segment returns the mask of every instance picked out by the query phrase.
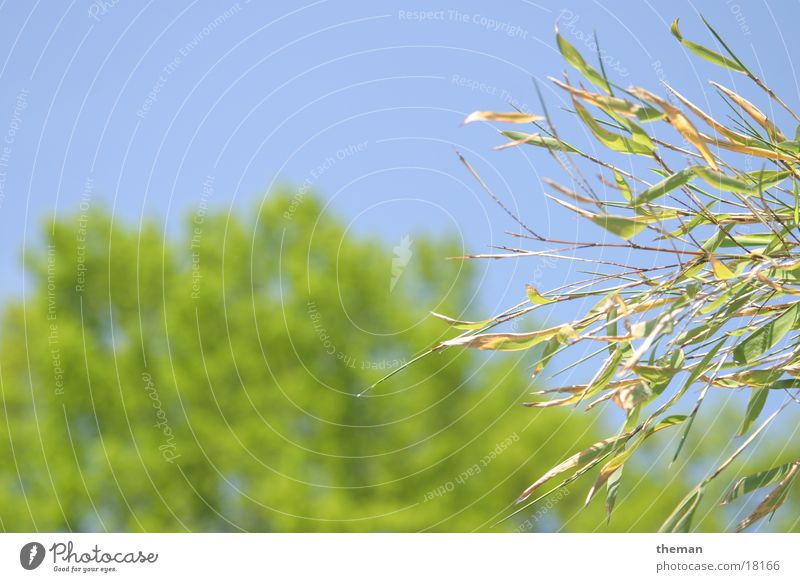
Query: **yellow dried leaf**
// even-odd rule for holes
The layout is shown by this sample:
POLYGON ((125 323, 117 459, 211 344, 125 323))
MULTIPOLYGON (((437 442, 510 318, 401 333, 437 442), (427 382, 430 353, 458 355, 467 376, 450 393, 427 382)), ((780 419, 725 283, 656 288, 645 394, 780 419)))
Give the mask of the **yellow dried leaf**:
POLYGON ((765 129, 772 140, 779 142, 786 141, 786 137, 780 131, 758 108, 747 100, 731 90, 713 81, 709 81, 711 84, 724 93, 765 129))
POLYGON ((655 104, 662 108, 667 117, 667 121, 690 143, 697 149, 707 163, 714 169, 718 169, 716 162, 700 133, 682 111, 665 100, 645 89, 637 87, 632 87, 630 92, 642 99, 655 104))
POLYGON ((543 120, 544 118, 540 116, 517 112, 504 112, 482 111, 475 111, 464 120, 463 124, 467 124, 478 121, 494 121, 519 124, 530 123, 543 120))

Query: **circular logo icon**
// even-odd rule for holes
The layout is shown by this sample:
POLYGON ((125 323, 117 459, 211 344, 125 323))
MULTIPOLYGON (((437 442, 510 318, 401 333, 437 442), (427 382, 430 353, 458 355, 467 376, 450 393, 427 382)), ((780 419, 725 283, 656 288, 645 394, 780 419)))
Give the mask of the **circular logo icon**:
POLYGON ((20 552, 20 562, 23 568, 27 570, 32 570, 41 565, 45 557, 45 549, 43 545, 37 542, 29 542, 23 546, 20 552))

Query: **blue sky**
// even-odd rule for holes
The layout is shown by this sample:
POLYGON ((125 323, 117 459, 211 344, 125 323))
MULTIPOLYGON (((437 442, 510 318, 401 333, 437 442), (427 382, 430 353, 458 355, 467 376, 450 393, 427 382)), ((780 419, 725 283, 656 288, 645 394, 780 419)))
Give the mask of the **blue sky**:
MULTIPOLYGON (((669 22, 680 16, 685 36, 711 42, 696 13, 703 12, 738 51, 792 105, 800 95, 790 55, 798 53, 797 2, 571 2, 561 3, 452 1, 364 2, 149 2, 75 0, 70 3, 4 2, 0 8, 0 140, 8 138, 0 204, 0 298, 23 293, 22 248, 37 243, 44 220, 78 210, 82 202, 110 207, 121 218, 135 223, 144 215, 158 215, 168 232, 175 232, 203 200, 203 183, 214 182, 210 206, 246 208, 276 185, 311 186, 330 201, 332 211, 346 219, 353 233, 379 234, 394 246, 407 234, 459 232, 468 251, 483 252, 492 244, 511 242, 504 230, 519 230, 480 189, 456 159, 454 148, 464 152, 500 197, 538 231, 564 238, 576 235, 576 217, 545 204, 539 179, 562 175, 540 150, 491 151, 502 140, 485 124, 460 127, 465 114, 477 109, 509 109, 509 104, 539 112, 532 79, 538 80, 557 120, 569 118, 558 110, 564 99, 545 78, 566 68, 554 45, 553 25, 559 20, 565 37, 588 56, 592 33, 597 31, 609 74, 621 85, 638 84, 655 89, 665 79, 702 105, 721 106, 704 79, 711 77, 749 94, 745 80, 690 57, 669 33, 669 22)), ((524 283, 534 281, 544 289, 560 285, 569 275, 569 268, 531 261, 487 264, 483 298, 490 311, 517 302, 524 283)), ((601 236, 581 222, 583 236, 601 236)))
MULTIPOLYGON (((465 252, 487 252, 492 244, 516 244, 505 232, 520 230, 480 188, 457 159, 454 150, 462 151, 501 199, 539 233, 562 239, 598 240, 609 235, 544 201, 542 177, 563 178, 563 171, 536 147, 493 152, 502 139, 489 124, 460 125, 474 109, 541 111, 533 85, 537 82, 562 133, 601 155, 608 155, 563 111, 564 95, 547 80, 567 68, 555 47, 554 24, 559 22, 563 36, 593 61, 592 36, 596 31, 609 77, 620 85, 637 84, 663 93, 662 80, 722 119, 729 112, 706 81, 713 78, 754 100, 782 125, 788 121, 745 78, 694 58, 670 35, 669 24, 679 16, 684 36, 714 45, 698 14, 703 13, 754 71, 794 108, 800 106, 800 87, 791 55, 800 54, 800 3, 733 0, 613 2, 581 0, 558 2, 442 0, 274 2, 135 2, 128 0, 74 0, 70 2, 0 2, 0 301, 26 292, 21 258, 23 249, 39 243, 45 222, 88 206, 105 206, 130 224, 155 215, 172 236, 201 205, 245 211, 277 186, 316 190, 355 235, 380 236, 392 247, 408 237, 454 232, 462 238, 465 252)), ((545 291, 576 279, 575 264, 536 260, 481 263, 481 316, 520 302, 527 282, 545 291)), ((554 312, 569 317, 582 309, 576 301, 554 312)))

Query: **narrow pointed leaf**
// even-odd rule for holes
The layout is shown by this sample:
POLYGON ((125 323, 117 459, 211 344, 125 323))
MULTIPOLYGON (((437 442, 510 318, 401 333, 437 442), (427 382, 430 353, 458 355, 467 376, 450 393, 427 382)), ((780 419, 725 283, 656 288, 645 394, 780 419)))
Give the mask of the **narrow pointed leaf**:
POLYGON ((800 303, 795 303, 782 314, 767 324, 758 329, 735 347, 733 353, 736 364, 746 364, 754 362, 777 343, 793 328, 797 321, 800 313, 800 303))
POLYGON ((688 49, 705 60, 714 64, 720 66, 742 73, 746 72, 744 68, 739 64, 731 59, 715 51, 704 46, 688 40, 683 37, 680 32, 678 26, 679 19, 675 19, 671 27, 672 34, 688 49))
POLYGON ((774 467, 768 470, 758 472, 738 480, 731 488, 722 501, 723 505, 729 503, 744 495, 748 494, 758 489, 763 488, 778 482, 786 476, 796 464, 796 463, 788 463, 774 467))
POLYGON ((638 206, 642 204, 649 203, 686 184, 695 176, 694 167, 690 166, 669 176, 641 193, 637 196, 635 204, 638 206))
POLYGON ((464 336, 442 342, 442 346, 457 346, 487 350, 511 351, 526 350, 553 337, 559 337, 565 340, 576 335, 575 330, 568 324, 528 333, 490 333, 464 336))
POLYGON ((610 131, 601 126, 582 105, 573 100, 574 107, 583 121, 598 140, 611 150, 621 153, 652 156, 652 144, 650 147, 627 137, 610 131))
POLYGON ((538 305, 543 305, 548 304, 553 302, 553 300, 545 297, 539 293, 537 289, 531 285, 527 285, 527 296, 531 303, 538 305))
POLYGON ((528 134, 510 131, 503 131, 501 134, 513 141, 511 144, 506 144, 497 148, 505 148, 516 145, 525 144, 532 145, 549 149, 573 153, 580 153, 577 149, 570 145, 564 142, 551 137, 544 136, 537 134, 528 134))
POLYGON ((785 500, 790 487, 794 481, 800 469, 800 463, 794 463, 791 468, 781 481, 756 508, 753 512, 740 522, 737 527, 737 531, 742 531, 757 521, 777 510, 782 505, 785 500))
POLYGON ((737 436, 743 436, 750 428, 762 411, 766 402, 769 393, 768 389, 761 387, 755 387, 751 389, 751 395, 747 405, 744 419, 737 436))
POLYGON ((493 322, 493 319, 489 319, 481 321, 467 321, 454 319, 442 314, 431 312, 431 315, 445 322, 456 329, 470 331, 480 329, 493 322))
POLYGON ((556 39, 559 50, 569 64, 578 70, 587 79, 610 94, 611 90, 605 78, 595 68, 588 64, 576 48, 572 45, 556 30, 556 39))
POLYGON ((599 441, 590 447, 568 458, 548 471, 541 477, 524 490, 517 500, 517 504, 528 498, 533 492, 553 478, 562 473, 573 468, 579 467, 598 459, 610 453, 617 442, 623 439, 628 439, 632 435, 626 434, 622 434, 599 441))
POLYGON ((646 226, 645 222, 636 218, 633 218, 603 214, 597 214, 592 217, 591 220, 606 230, 626 240, 628 240, 643 230, 646 226))
POLYGON ((545 117, 517 112, 504 112, 482 111, 474 111, 463 121, 464 125, 478 121, 492 121, 521 124, 528 123, 532 123, 538 121, 543 121, 545 117))
POLYGON ((685 533, 689 532, 691 528, 691 522, 694 514, 702 499, 704 491, 703 487, 698 487, 690 492, 675 509, 658 531, 662 532, 685 533))

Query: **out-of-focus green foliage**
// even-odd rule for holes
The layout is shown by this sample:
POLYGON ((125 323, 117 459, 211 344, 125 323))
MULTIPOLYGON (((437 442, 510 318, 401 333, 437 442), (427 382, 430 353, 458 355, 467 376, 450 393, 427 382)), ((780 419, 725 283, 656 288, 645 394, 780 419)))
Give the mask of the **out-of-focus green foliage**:
MULTIPOLYGON (((272 195, 249 216, 203 209, 189 217, 182 235, 166 238, 153 221, 134 227, 112 222, 102 210, 66 217, 46 226, 41 248, 27 256, 30 296, 4 308, 1 331, 0 527, 5 530, 172 531, 485 531, 509 512, 509 503, 527 483, 577 447, 585 447, 601 438, 594 415, 575 410, 535 411, 519 406, 531 389, 529 373, 508 358, 493 363, 469 353, 443 352, 422 360, 358 399, 357 394, 414 352, 441 339, 442 326, 428 311, 458 312, 456 307, 468 303, 472 292, 467 264, 443 259, 463 252, 451 242, 414 239, 395 249, 379 241, 351 236, 311 198, 291 199, 287 193, 272 195)), ((562 493, 497 526, 493 531, 605 530, 653 530, 665 509, 678 502, 687 481, 675 472, 657 472, 645 464, 629 467, 629 479, 640 487, 619 491, 624 503, 607 526, 603 504, 597 500, 584 512, 581 493, 562 493)), ((714 530, 721 524, 709 517, 702 526, 714 530)))

